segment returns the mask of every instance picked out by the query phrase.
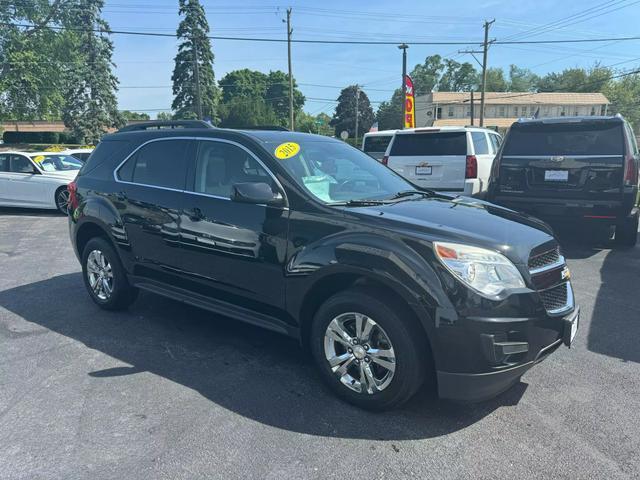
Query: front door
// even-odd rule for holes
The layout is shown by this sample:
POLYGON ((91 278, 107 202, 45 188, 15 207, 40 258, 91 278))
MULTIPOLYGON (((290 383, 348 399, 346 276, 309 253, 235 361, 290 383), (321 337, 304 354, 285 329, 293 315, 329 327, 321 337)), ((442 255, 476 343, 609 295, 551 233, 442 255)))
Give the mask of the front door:
POLYGON ((46 186, 41 177, 41 173, 27 156, 10 154, 9 172, 6 176, 6 195, 10 201, 15 205, 30 207, 51 207, 54 203, 53 194, 50 198, 46 198, 46 186))
POLYGON ((274 191, 282 190, 267 169, 250 150, 240 144, 219 139, 198 140, 185 198, 185 208, 180 219, 180 233, 184 258, 184 268, 201 293, 269 314, 275 314, 284 304, 284 265, 286 256, 288 208, 235 202, 230 199, 233 184, 249 182, 268 183, 274 191))
POLYGON ((127 159, 117 170, 117 191, 113 193, 112 203, 117 206, 135 263, 134 274, 166 282, 172 282, 180 272, 179 225, 183 203, 187 169, 187 157, 189 148, 193 145, 192 140, 168 137, 154 140, 142 146, 127 159))

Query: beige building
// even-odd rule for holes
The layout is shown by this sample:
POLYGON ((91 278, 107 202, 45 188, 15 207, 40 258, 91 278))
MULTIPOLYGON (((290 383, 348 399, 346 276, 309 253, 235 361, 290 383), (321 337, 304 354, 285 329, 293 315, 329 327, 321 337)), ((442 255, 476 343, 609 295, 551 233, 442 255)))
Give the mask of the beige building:
MULTIPOLYGON (((487 92, 485 100, 485 118, 484 125, 490 127, 507 128, 520 117, 533 117, 537 111, 539 117, 576 116, 606 115, 610 101, 601 93, 533 93, 511 92, 487 92)), ((478 119, 480 112, 480 93, 474 93, 474 121, 471 120, 471 92, 433 92, 416 98, 416 126, 461 126, 474 124, 479 125, 478 119)))

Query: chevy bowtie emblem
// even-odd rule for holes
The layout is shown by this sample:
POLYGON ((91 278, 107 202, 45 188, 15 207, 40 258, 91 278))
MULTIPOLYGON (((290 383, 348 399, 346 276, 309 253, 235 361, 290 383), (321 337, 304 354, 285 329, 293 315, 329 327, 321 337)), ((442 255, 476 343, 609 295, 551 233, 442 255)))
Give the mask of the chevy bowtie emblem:
POLYGON ((562 280, 565 280, 570 278, 570 272, 569 268, 565 266, 561 273, 562 280))
POLYGON ((429 166, 429 163, 427 162, 423 162, 421 163, 417 166, 424 167, 429 166))
POLYGON ((563 156, 552 156, 550 159, 550 160, 555 162, 559 162, 563 161, 565 157, 563 156))

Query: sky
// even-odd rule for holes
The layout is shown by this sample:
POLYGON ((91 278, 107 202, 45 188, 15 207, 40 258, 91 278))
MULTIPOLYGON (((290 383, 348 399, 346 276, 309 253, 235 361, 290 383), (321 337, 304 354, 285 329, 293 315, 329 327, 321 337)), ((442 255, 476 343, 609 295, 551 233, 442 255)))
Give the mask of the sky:
MULTIPOLYGON (((301 0, 280 4, 273 0, 232 3, 228 0, 201 0, 206 12, 212 35, 238 37, 286 38, 286 8, 292 7, 293 39, 378 40, 408 43, 408 72, 428 55, 437 54, 460 61, 476 62, 471 55, 457 53, 464 48, 477 49, 483 38, 483 21, 495 19, 490 32, 490 39, 529 40, 597 38, 637 36, 640 19, 640 0, 458 0, 436 1, 418 0, 368 1, 328 0, 301 0), (469 42, 469 45, 411 45, 412 41, 438 41, 469 42)), ((318 45, 293 43, 292 48, 293 75, 307 99, 304 108, 307 113, 333 113, 341 88, 355 83, 362 85, 375 110, 381 101, 387 100, 401 83, 402 56, 396 45, 318 45)), ((115 72, 120 82, 119 109, 150 113, 151 119, 160 111, 169 111, 172 99, 171 78, 178 42, 175 38, 113 35, 115 72)), ((625 70, 640 66, 640 40, 614 42, 542 45, 495 45, 490 48, 488 66, 508 69, 510 64, 530 69, 539 75, 572 67, 591 67, 596 62, 625 70)), ((148 32, 175 33, 179 21, 177 0, 106 0, 103 15, 113 30, 131 30, 148 32)), ((273 70, 287 71, 287 43, 244 42, 227 40, 211 40, 215 57, 214 72, 218 80, 231 70, 246 68, 267 72, 273 70)))

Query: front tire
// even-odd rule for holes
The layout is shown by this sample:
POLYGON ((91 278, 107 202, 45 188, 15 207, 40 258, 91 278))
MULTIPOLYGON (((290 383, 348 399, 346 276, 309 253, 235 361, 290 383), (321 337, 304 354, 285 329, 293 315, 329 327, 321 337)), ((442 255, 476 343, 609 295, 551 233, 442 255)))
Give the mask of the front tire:
POLYGON ((425 381, 429 358, 425 335, 410 318, 402 318, 396 312, 400 311, 363 289, 353 289, 334 295, 321 306, 314 317, 310 340, 313 357, 325 381, 338 396, 359 407, 371 410, 386 410, 399 406, 411 398, 425 381))
POLYGON ((634 247, 637 243, 639 220, 640 214, 636 212, 636 214, 626 218, 622 223, 616 226, 615 233, 615 241, 617 245, 624 247, 634 247))
POLYGON ((88 292, 92 299, 97 305, 106 310, 119 310, 127 308, 137 297, 137 289, 129 284, 125 271, 116 252, 107 240, 97 237, 88 241, 83 251, 82 259, 83 279, 88 292))

